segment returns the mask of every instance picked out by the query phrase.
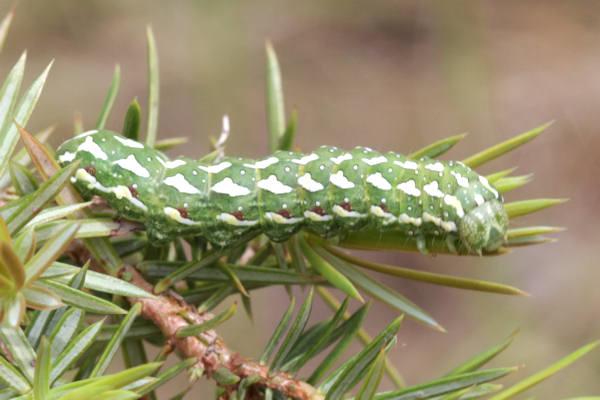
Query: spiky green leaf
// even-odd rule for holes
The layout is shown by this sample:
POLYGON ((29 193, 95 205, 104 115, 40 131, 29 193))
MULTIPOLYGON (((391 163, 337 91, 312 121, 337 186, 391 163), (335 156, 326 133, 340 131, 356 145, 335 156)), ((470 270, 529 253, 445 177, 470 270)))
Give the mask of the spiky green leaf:
POLYGON ((118 329, 113 337, 108 343, 96 365, 93 369, 90 375, 92 377, 100 376, 105 372, 117 351, 127 332, 129 330, 135 319, 141 312, 142 304, 137 302, 130 310, 122 321, 118 329))
POLYGON ((103 105, 100 112, 98 119, 96 123, 95 129, 99 130, 104 129, 107 120, 109 116, 111 111, 117 94, 119 89, 120 81, 120 66, 117 64, 115 67, 112 80, 103 105))

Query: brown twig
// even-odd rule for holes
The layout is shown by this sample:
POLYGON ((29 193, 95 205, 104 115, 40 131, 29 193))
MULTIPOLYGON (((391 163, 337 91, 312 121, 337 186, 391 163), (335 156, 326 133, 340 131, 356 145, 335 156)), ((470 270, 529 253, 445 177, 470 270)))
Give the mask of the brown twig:
MULTIPOLYGON (((158 296, 154 299, 128 298, 132 304, 142 303, 142 316, 153 321, 161 330, 168 340, 187 358, 193 357, 197 359, 198 365, 203 368, 207 377, 214 379, 218 370, 224 368, 241 379, 252 377, 256 379, 255 385, 276 390, 289 397, 301 400, 324 400, 324 395, 311 385, 303 381, 298 380, 289 374, 281 372, 270 373, 268 366, 245 359, 235 352, 229 349, 214 330, 208 330, 196 336, 181 338, 176 337, 176 333, 182 328, 189 325, 188 320, 195 324, 203 323, 211 319, 213 315, 209 313, 200 313, 191 306, 185 303, 166 296, 158 296)), ((130 282, 145 290, 152 292, 152 287, 134 267, 128 266, 124 269, 130 278, 130 282)), ((225 388, 231 391, 235 390, 236 385, 231 385, 225 388)))

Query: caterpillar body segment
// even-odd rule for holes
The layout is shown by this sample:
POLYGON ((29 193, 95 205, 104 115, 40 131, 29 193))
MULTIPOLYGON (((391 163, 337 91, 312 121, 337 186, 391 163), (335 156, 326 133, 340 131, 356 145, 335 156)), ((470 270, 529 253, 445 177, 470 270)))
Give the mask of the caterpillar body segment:
POLYGON ((86 132, 65 142, 56 153, 62 166, 79 159, 82 163, 71 180, 84 196, 98 195, 106 198, 110 205, 123 217, 143 223, 152 242, 161 243, 183 235, 202 235, 216 247, 228 247, 243 235, 253 231, 262 232, 275 241, 283 241, 303 229, 325 238, 340 236, 362 229, 370 229, 381 235, 391 234, 400 240, 415 241, 420 251, 427 252, 427 242, 443 240, 450 252, 479 254, 497 250, 506 239, 508 220, 500 194, 487 180, 459 162, 447 162, 424 158, 415 161, 396 153, 382 154, 362 146, 348 151, 326 146, 307 154, 280 151, 260 160, 228 157, 214 164, 205 164, 186 158, 169 159, 162 153, 141 143, 123 137, 113 132, 103 130, 86 132))

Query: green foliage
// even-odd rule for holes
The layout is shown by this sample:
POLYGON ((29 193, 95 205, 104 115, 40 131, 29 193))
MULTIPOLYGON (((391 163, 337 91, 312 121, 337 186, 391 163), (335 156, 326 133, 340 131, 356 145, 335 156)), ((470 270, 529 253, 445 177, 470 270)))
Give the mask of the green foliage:
MULTIPOLYGON (((279 379, 293 378, 292 389, 312 385, 311 399, 341 399, 355 395, 357 399, 509 399, 558 372, 596 347, 598 342, 584 346, 549 367, 503 390, 495 381, 519 369, 513 366, 481 369, 509 346, 517 333, 459 365, 443 377, 408 387, 386 356, 394 348, 404 315, 441 331, 443 327, 425 311, 374 276, 372 272, 436 285, 508 295, 525 295, 524 291, 504 284, 375 263, 345 253, 340 247, 378 249, 398 247, 393 234, 374 241, 372 231, 354 232, 336 243, 302 233, 282 244, 271 243, 263 236, 248 236, 224 251, 210 248, 202 237, 178 237, 161 247, 154 247, 137 224, 117 219, 110 211, 91 211, 93 201, 85 202, 69 183, 76 164, 60 170, 52 154, 41 144, 51 132, 51 128, 34 137, 23 129, 41 94, 50 66, 19 96, 27 59, 23 53, 0 87, 0 187, 2 191, 0 214, 0 382, 0 399, 113 399, 156 398, 155 390, 186 370, 190 385, 204 373, 203 360, 188 358, 183 350, 171 355, 173 340, 200 341, 226 327, 225 321, 236 313, 238 302, 228 298, 240 294, 247 314, 252 315, 251 301, 253 290, 280 285, 290 293, 295 285, 308 293, 298 308, 294 296, 264 349, 256 368, 268 366, 272 381, 257 373, 240 376, 238 369, 219 367, 208 374, 219 386, 223 398, 245 398, 286 399, 279 379), (145 307, 140 301, 167 301, 170 306, 185 304, 176 316, 186 322, 167 338, 164 327, 143 318, 145 307), (399 316, 372 339, 363 324, 372 301, 390 306, 399 316), (313 305, 320 299, 334 310, 330 316, 319 320, 312 315, 313 305), (135 265, 137 273, 154 287, 155 294, 168 293, 168 298, 150 294, 124 266, 135 265), (218 315, 198 322, 192 314, 204 315, 225 301, 231 305, 218 315), (105 373, 121 350, 127 367, 113 374, 105 373), (156 362, 148 362, 144 347, 162 346, 156 362), (160 373, 161 362, 168 356, 182 358, 173 367, 160 373), (385 374, 396 384, 395 390, 383 392, 378 388, 385 374), (348 347, 357 338, 365 347, 350 355, 348 347), (348 295, 340 305, 330 290, 348 295), (14 152, 20 134, 26 149, 14 152)), ((267 44, 267 115, 270 150, 292 150, 298 116, 294 112, 286 125, 281 73, 274 48, 267 44)), ((185 143, 186 138, 157 140, 159 92, 158 55, 151 28, 147 28, 149 84, 146 143, 160 151, 185 143)), ((463 162, 475 168, 530 141, 548 127, 548 123, 469 157, 463 162)), ((549 225, 511 228, 501 253, 512 247, 537 244, 551 240, 545 236, 561 229, 549 225)), ((511 220, 559 203, 560 199, 529 199, 504 205, 511 220)), ((529 183, 530 175, 512 176, 514 167, 487 176, 503 193, 529 183)), ((127 110, 122 134, 138 141, 143 116, 136 99, 127 110)), ((121 70, 117 67, 95 127, 104 128, 118 93, 121 70)), ((459 135, 441 140, 411 154, 412 158, 440 156, 466 137, 459 135)), ((0 51, 4 43, 13 15, 11 11, 0 24, 0 51)), ((213 161, 222 155, 222 145, 205 158, 213 161)), ((187 394, 188 386, 174 399, 187 394)), ((436 242, 427 247, 436 251, 436 242)))

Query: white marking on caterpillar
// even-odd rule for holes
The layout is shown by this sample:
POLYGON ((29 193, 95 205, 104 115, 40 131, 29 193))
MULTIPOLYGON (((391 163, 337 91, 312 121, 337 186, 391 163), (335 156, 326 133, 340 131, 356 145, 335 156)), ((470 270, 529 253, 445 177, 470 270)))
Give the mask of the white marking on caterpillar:
POLYGON ((370 208, 370 213, 376 216, 381 218, 385 218, 384 222, 384 226, 392 223, 397 219, 391 213, 387 212, 386 212, 379 206, 373 206, 373 204, 370 208))
POLYGON ((484 187, 493 193, 496 198, 500 195, 499 194, 497 190, 492 187, 489 183, 489 182, 485 177, 480 175, 479 178, 479 180, 484 187))
POLYGON ((149 171, 141 165, 133 154, 130 154, 127 158, 118 160, 113 162, 113 164, 117 164, 122 168, 132 172, 133 173, 138 176, 146 178, 150 177, 149 171))
POLYGON ((411 217, 405 213, 402 213, 398 218, 399 221, 406 224, 411 224, 418 227, 422 224, 422 219, 419 217, 413 218, 415 217, 411 217))
POLYGON ((332 209, 338 216, 346 218, 346 217, 355 218, 365 217, 367 215, 365 214, 359 213, 355 211, 348 211, 342 207, 338 205, 334 205, 332 209))
POLYGON ((434 181, 430 183, 423 186, 424 191, 431 196, 440 198, 444 196, 443 192, 439 190, 437 181, 434 181))
POLYGON ((316 213, 312 211, 304 211, 304 216, 312 221, 317 222, 328 221, 332 219, 332 215, 321 215, 316 213))
POLYGON ((247 195, 251 192, 248 188, 237 184, 233 182, 231 178, 227 177, 221 181, 215 184, 211 188, 211 190, 217 193, 230 195, 230 197, 234 197, 247 195))
POLYGON ((462 176, 461 174, 455 171, 451 171, 450 173, 456 178, 457 183, 459 186, 467 188, 469 186, 469 182, 467 178, 462 176))
POLYGON ((411 179, 411 180, 401 183, 397 185, 397 188, 401 190, 408 195, 412 196, 417 197, 421 195, 421 191, 420 190, 416 188, 415 181, 411 179))
POLYGON ((230 225, 235 226, 253 226, 255 225, 260 221, 256 220, 251 221, 249 220, 240 220, 231 214, 227 213, 222 213, 218 215, 217 214, 216 219, 225 222, 230 225))
POLYGON ((96 178, 90 174, 84 169, 80 168, 76 171, 75 176, 75 180, 80 180, 88 183, 87 187, 92 190, 97 182, 96 178))
POLYGON ((118 200, 119 199, 126 198, 133 204, 138 207, 147 212, 147 206, 137 199, 132 196, 130 191, 128 187, 121 185, 119 185, 113 188, 107 188, 100 184, 94 176, 90 174, 83 168, 79 168, 71 179, 73 183, 78 180, 80 180, 88 183, 88 189, 96 189, 101 191, 105 193, 114 193, 118 200))
POLYGON ((177 173, 176 175, 165 178, 164 181, 165 184, 173 187, 181 193, 194 194, 198 194, 201 192, 197 188, 190 184, 181 173, 177 173))
POLYGON ((87 151, 95 157, 104 160, 108 159, 107 155, 93 140, 92 136, 87 136, 84 142, 79 145, 77 151, 87 151))
POLYGON ((144 145, 139 142, 126 138, 116 135, 114 135, 114 138, 120 142, 125 146, 133 148, 144 148, 144 145))
POLYGON ((464 216, 464 211, 461 203, 458 199, 457 197, 450 195, 446 194, 444 197, 444 201, 446 204, 451 206, 455 208, 458 217, 461 218, 464 216))
POLYGON ((76 157, 76 153, 72 153, 67 151, 59 156, 59 162, 62 163, 71 162, 76 157))
POLYGON ((167 206, 163 208, 164 214, 171 218, 172 219, 182 224, 189 225, 199 225, 200 223, 181 216, 180 212, 175 208, 167 206))
POLYGON ((75 136, 74 138, 80 138, 94 134, 98 132, 98 130, 94 130, 96 129, 92 130, 86 131, 80 134, 75 136))
POLYGON ((423 212, 422 217, 424 222, 431 222, 435 224, 437 226, 441 226, 441 222, 442 222, 441 218, 435 216, 430 214, 427 212, 423 212))
POLYGON ((162 159, 159 157, 157 157, 157 159, 164 167, 168 169, 172 169, 186 164, 187 163, 183 160, 180 160, 166 161, 162 159))
POLYGON ((394 160, 394 164, 395 164, 405 169, 415 170, 418 168, 418 164, 416 162, 408 160, 404 162, 396 160, 394 160))
POLYGON ((131 197, 131 193, 127 187, 123 185, 119 185, 115 187, 114 187, 112 191, 118 199, 121 199, 131 197))
POLYGON ((389 190, 393 187, 392 186, 383 176, 380 172, 377 172, 377 173, 369 175, 365 181, 369 183, 375 187, 381 190, 389 190))
POLYGON ((338 165, 342 162, 346 160, 349 160, 353 158, 351 154, 349 153, 345 153, 337 157, 334 157, 330 158, 331 161, 338 165))
POLYGON ((441 226, 445 231, 449 232, 456 231, 457 229, 456 224, 452 221, 441 221, 441 226))
POLYGON ((267 190, 275 194, 284 194, 292 192, 293 188, 286 185, 277 179, 277 177, 272 173, 267 179, 263 179, 257 182, 256 186, 257 185, 260 189, 267 190))
POLYGON ((319 159, 319 157, 317 154, 313 153, 309 154, 311 155, 304 156, 299 159, 292 159, 291 161, 297 164, 301 165, 305 165, 310 162, 319 159))
POLYGON ((385 156, 381 155, 382 156, 379 156, 371 158, 362 158, 362 161, 371 166, 377 165, 383 163, 387 161, 387 159, 385 156))
POLYGON ((429 164, 425 165, 425 168, 436 172, 442 172, 444 169, 444 165, 440 162, 439 161, 432 164, 429 164))
POLYGON ((355 184, 354 183, 350 181, 344 176, 343 171, 338 171, 334 174, 330 174, 330 182, 336 186, 343 189, 347 189, 354 188, 355 184))
POLYGON ((299 177, 297 181, 300 186, 304 189, 305 189, 311 192, 315 192, 324 189, 324 186, 320 183, 312 178, 310 173, 307 173, 299 177))
POLYGON ((198 164, 198 168, 208 173, 218 173, 228 168, 232 165, 229 161, 224 161, 216 165, 205 166, 199 165, 198 164))
POLYGON ((474 196, 474 200, 478 206, 482 205, 485 201, 484 197, 480 194, 475 194, 474 196))
POLYGON ((300 222, 303 221, 303 218, 286 218, 283 216, 277 213, 271 212, 266 212, 265 215, 266 218, 278 224, 295 224, 300 222))
POLYGON ((245 163, 244 166, 249 168, 258 169, 263 169, 268 167, 279 162, 279 159, 275 157, 272 156, 268 158, 257 162, 253 164, 249 164, 245 163))
POLYGON ((110 190, 116 195, 117 199, 122 199, 124 198, 130 201, 131 203, 144 211, 148 209, 146 205, 132 195, 130 189, 126 186, 122 185, 118 185, 110 190))

